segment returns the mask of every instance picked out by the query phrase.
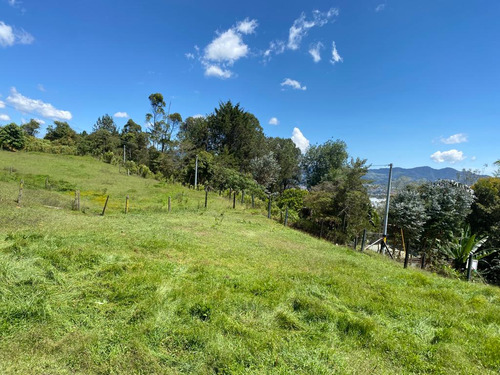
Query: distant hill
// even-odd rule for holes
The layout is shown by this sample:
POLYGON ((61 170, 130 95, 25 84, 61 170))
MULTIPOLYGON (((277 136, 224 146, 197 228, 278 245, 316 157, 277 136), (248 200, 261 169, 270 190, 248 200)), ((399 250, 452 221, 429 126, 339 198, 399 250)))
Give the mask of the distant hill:
MULTIPOLYGON (((421 182, 428 181, 433 182, 442 179, 455 180, 470 185, 476 182, 479 178, 488 176, 467 172, 462 172, 452 168, 435 169, 427 166, 420 167, 405 169, 407 168, 393 167, 392 180, 396 187, 399 185, 403 185, 408 182, 421 182)), ((376 185, 374 191, 377 195, 380 190, 384 190, 388 180, 389 168, 380 168, 378 169, 370 169, 365 177, 368 180, 373 181, 373 185, 376 185)))

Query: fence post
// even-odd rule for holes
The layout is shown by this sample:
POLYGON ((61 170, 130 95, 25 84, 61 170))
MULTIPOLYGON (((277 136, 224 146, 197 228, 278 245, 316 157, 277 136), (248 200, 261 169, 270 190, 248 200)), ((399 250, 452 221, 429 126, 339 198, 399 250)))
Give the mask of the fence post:
POLYGON ((410 254, 409 247, 409 239, 405 247, 405 253, 404 268, 407 268, 408 266, 409 258, 410 254))
POLYGON ((424 269, 425 267, 425 259, 426 255, 424 251, 421 256, 421 269, 424 269))
POLYGON ((271 203, 272 199, 270 194, 269 196, 268 201, 268 219, 272 218, 271 217, 271 203))
POLYGON ((205 202, 204 207, 207 208, 208 194, 208 189, 205 188, 205 202))
POLYGON ((168 196, 168 211, 170 214, 171 210, 171 196, 168 196))
POLYGON ((102 213, 101 212, 101 216, 104 216, 105 214, 105 210, 106 210, 109 198, 109 195, 108 195, 105 202, 102 213))
POLYGON ((472 266, 473 260, 473 254, 470 254, 468 258, 467 276, 467 281, 470 281, 471 279, 472 266))
POLYGON ((233 209, 235 209, 236 203, 236 190, 233 194, 233 209))
POLYGON ((18 197, 17 200, 18 205, 22 204, 21 203, 23 193, 24 181, 22 178, 20 182, 18 197))
POLYGON ((80 209, 80 192, 81 191, 77 190, 75 192, 75 200, 73 204, 73 210, 79 211, 80 209))
POLYGON ((285 213, 284 226, 287 226, 288 220, 288 207, 286 207, 285 213))
POLYGON ((127 214, 129 210, 129 197, 127 194, 126 198, 125 209, 125 214, 127 214))
POLYGON ((356 236, 354 239, 354 250, 356 250, 357 249, 357 245, 358 239, 356 236))
POLYGON ((361 252, 365 251, 364 250, 365 245, 366 241, 366 229, 364 229, 363 232, 362 239, 361 248, 361 252))

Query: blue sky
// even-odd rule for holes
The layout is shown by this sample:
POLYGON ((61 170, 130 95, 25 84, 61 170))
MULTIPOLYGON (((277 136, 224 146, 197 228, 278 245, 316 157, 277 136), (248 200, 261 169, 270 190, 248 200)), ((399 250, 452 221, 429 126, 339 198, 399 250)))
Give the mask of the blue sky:
POLYGON ((430 166, 479 169, 491 173, 491 164, 499 159, 500 81, 500 2, 495 0, 473 1, 442 0, 292 1, 269 1, 119 0, 76 0, 70 1, 0 0, 0 124, 37 118, 44 121, 43 129, 54 120, 68 121, 76 131, 90 130, 98 117, 104 114, 116 115, 115 121, 120 127, 130 118, 142 125, 149 110, 148 95, 160 91, 171 105, 171 112, 178 112, 184 117, 211 113, 220 101, 231 100, 257 116, 267 136, 292 137, 301 148, 331 139, 344 139, 352 156, 365 158, 373 165, 393 164, 402 167, 430 166))

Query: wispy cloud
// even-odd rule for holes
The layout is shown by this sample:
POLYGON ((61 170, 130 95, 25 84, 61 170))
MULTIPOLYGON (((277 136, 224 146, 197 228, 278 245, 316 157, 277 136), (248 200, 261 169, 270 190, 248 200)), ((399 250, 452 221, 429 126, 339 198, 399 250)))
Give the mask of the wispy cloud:
POLYGON ((46 103, 42 101, 29 98, 24 96, 18 92, 15 87, 11 87, 10 94, 6 99, 7 103, 11 105, 17 110, 21 112, 28 113, 34 113, 38 114, 43 117, 48 118, 55 120, 71 120, 72 114, 68 111, 56 109, 52 104, 46 103))
POLYGON ((441 142, 445 144, 458 144, 463 143, 468 141, 467 135, 463 133, 459 133, 450 136, 446 138, 441 138, 441 142))
POLYGON ((116 112, 113 116, 113 117, 118 118, 127 118, 130 116, 126 113, 128 112, 116 112))
POLYGON ((245 20, 238 23, 236 27, 237 31, 238 31, 243 34, 253 34, 258 25, 258 23, 256 19, 251 20, 247 17, 245 20))
POLYGON ((42 92, 46 92, 46 90, 42 84, 38 84, 37 86, 38 90, 42 92))
POLYGON ((375 12, 379 12, 383 11, 386 7, 387 4, 383 3, 380 4, 376 6, 378 7, 375 8, 375 12))
POLYGON ((269 120, 268 124, 273 125, 279 125, 279 121, 278 118, 274 117, 273 117, 269 120))
POLYGON ((270 42, 269 47, 263 54, 264 58, 264 62, 270 60, 272 55, 277 55, 282 54, 285 50, 286 46, 284 41, 279 40, 275 40, 270 42))
POLYGON ((313 61, 316 63, 320 61, 321 59, 320 51, 323 47, 323 44, 320 42, 318 42, 316 43, 310 47, 309 52, 309 54, 313 57, 313 61))
POLYGON ((186 53, 185 55, 187 59, 194 59, 195 57, 196 56, 192 53, 186 53))
POLYGON ((332 45, 332 57, 330 61, 332 65, 338 62, 343 62, 343 58, 340 56, 336 47, 336 44, 333 40, 332 45))
POLYGON ((451 149, 453 150, 443 151, 437 151, 430 156, 432 160, 438 163, 448 162, 449 163, 453 164, 460 161, 464 160, 465 158, 462 151, 459 151, 455 149, 451 149))
POLYGON ((300 82, 289 78, 286 78, 281 84, 282 87, 290 87, 294 89, 301 90, 305 91, 308 88, 306 86, 302 86, 300 82))
POLYGON ((4 47, 8 47, 12 46, 16 44, 30 44, 34 42, 34 37, 23 29, 18 29, 6 24, 2 21, 0 21, 0 46, 4 47))
POLYGON ((0 108, 5 108, 5 103, 4 102, 0 100, 0 108))
POLYGON ((311 28, 316 27, 321 27, 328 23, 332 18, 339 15, 339 10, 336 8, 332 8, 326 12, 321 12, 318 10, 314 10, 312 15, 312 19, 306 19, 305 13, 302 13, 299 18, 295 20, 289 30, 288 44, 287 45, 289 49, 293 50, 297 50, 300 46, 302 40, 308 33, 311 28))
POLYGON ((295 127, 294 127, 291 139, 294 143, 301 151, 303 153, 305 153, 309 147, 310 143, 308 139, 302 133, 299 128, 295 127))
POLYGON ((6 114, 0 114, 0 121, 10 121, 10 117, 6 114))

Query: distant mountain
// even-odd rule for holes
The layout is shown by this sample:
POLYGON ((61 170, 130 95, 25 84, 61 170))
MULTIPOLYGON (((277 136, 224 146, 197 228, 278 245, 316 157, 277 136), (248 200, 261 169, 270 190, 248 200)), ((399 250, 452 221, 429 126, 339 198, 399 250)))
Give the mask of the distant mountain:
MULTIPOLYGON (((433 182, 442 179, 455 180, 470 185, 476 182, 480 178, 489 176, 475 174, 467 171, 462 172, 452 168, 435 169, 427 166, 426 166, 407 169, 394 166, 392 174, 392 181, 394 186, 404 185, 409 182, 423 182, 428 181, 433 182)), ((378 169, 370 169, 365 177, 365 179, 373 181, 375 195, 376 195, 385 190, 388 180, 389 168, 382 168, 378 169)))

